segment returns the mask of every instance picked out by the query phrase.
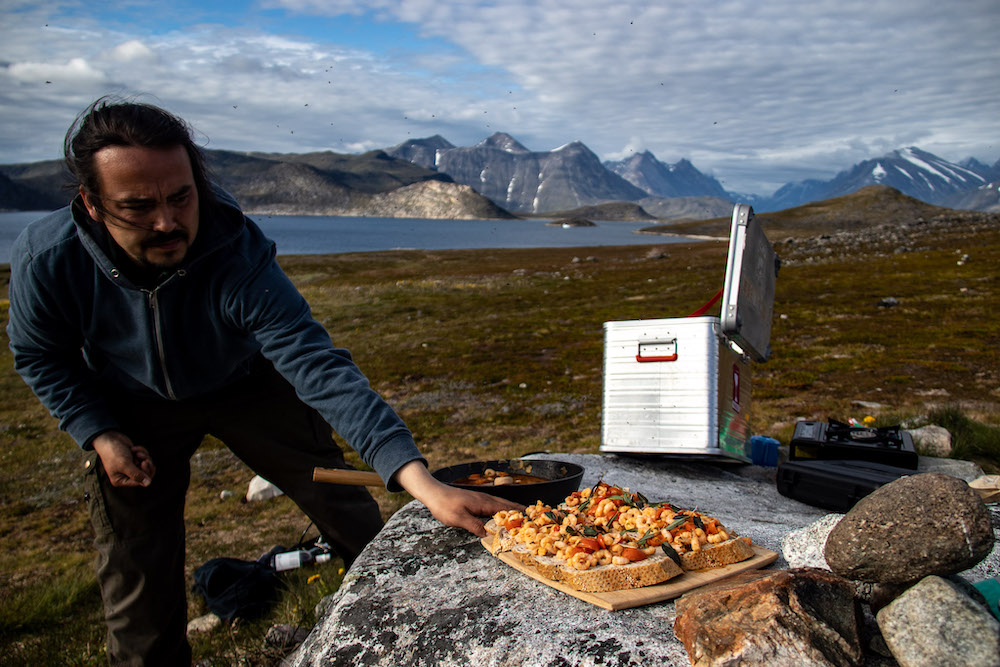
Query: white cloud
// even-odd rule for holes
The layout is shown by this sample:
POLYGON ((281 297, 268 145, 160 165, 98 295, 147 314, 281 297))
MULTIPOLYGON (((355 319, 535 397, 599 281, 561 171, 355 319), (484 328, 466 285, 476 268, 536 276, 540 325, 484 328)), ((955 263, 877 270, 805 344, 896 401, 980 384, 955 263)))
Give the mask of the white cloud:
POLYGON ((24 84, 41 82, 50 83, 58 81, 76 85, 84 84, 103 83, 106 79, 106 75, 82 58, 73 58, 65 63, 24 62, 12 63, 7 69, 8 76, 16 82, 24 84))
POLYGON ((132 63, 136 62, 151 61, 155 60, 155 53, 141 41, 137 40, 130 40, 120 44, 113 49, 112 53, 112 57, 119 61, 132 63))
POLYGON ((394 145, 406 139, 439 134, 456 144, 469 145, 496 131, 507 131, 533 150, 548 150, 578 138, 604 159, 619 159, 639 150, 650 150, 666 163, 686 157, 733 189, 768 193, 786 180, 832 174, 857 162, 911 143, 955 161, 971 155, 990 161, 1000 158, 1000 82, 991 70, 1000 53, 995 35, 1000 9, 995 0, 967 0, 960 11, 933 0, 872 0, 679 3, 591 0, 567 2, 435 0, 363 1, 271 0, 263 8, 291 12, 279 33, 255 9, 226 26, 202 21, 160 32, 84 15, 70 19, 47 5, 0 10, 0 158, 9 161, 57 157, 61 133, 84 104, 106 92, 143 93, 189 119, 215 146, 246 150, 298 151, 328 149, 350 152, 394 145), (379 49, 330 42, 309 24, 347 13, 373 28, 405 26, 419 41, 401 41, 379 49))

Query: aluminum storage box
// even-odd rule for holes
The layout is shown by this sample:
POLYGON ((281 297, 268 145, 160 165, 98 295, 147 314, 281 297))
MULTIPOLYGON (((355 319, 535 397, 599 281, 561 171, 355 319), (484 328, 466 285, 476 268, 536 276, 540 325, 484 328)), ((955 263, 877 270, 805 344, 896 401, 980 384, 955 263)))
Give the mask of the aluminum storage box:
POLYGON ((604 352, 601 451, 619 453, 721 456, 750 462, 751 360, 764 361, 770 355, 769 338, 778 260, 748 205, 734 206, 721 315, 609 322, 604 323, 604 352))

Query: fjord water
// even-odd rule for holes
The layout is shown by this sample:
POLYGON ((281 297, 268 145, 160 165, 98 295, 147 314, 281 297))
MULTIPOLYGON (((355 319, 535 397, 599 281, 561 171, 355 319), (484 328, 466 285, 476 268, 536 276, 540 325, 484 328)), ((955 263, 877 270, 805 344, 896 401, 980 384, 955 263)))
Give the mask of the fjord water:
MULTIPOLYGON (((664 244, 687 240, 679 237, 638 234, 634 232, 650 223, 626 222, 597 222, 595 227, 573 227, 549 226, 546 220, 452 220, 428 219, 249 215, 276 244, 278 254, 323 254, 374 251, 394 249, 464 249, 489 248, 578 247, 612 245, 664 244)), ((11 246, 18 233, 30 222, 43 216, 46 212, 0 212, 0 263, 9 263, 11 246)))

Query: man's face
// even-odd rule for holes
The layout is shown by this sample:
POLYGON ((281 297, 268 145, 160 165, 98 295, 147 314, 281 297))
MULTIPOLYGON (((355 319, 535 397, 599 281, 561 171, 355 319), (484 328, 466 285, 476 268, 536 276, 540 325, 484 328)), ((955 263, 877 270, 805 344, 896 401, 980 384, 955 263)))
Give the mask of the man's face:
POLYGON ((104 223, 113 240, 138 264, 147 268, 168 269, 175 267, 183 260, 195 238, 199 227, 198 195, 189 157, 183 146, 162 149, 131 146, 109 146, 94 153, 94 164, 100 188, 99 201, 81 189, 82 198, 91 218, 104 223))

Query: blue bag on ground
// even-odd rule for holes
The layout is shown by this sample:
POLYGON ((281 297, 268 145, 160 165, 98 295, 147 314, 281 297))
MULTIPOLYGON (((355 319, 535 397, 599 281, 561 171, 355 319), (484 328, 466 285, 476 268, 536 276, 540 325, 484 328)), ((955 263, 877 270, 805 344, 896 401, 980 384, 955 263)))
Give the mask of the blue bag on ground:
POLYGON ((211 611, 225 621, 230 621, 235 618, 253 619, 264 615, 278 599, 278 590, 279 580, 273 568, 262 563, 222 557, 209 560, 194 571, 194 590, 202 595, 211 611))

